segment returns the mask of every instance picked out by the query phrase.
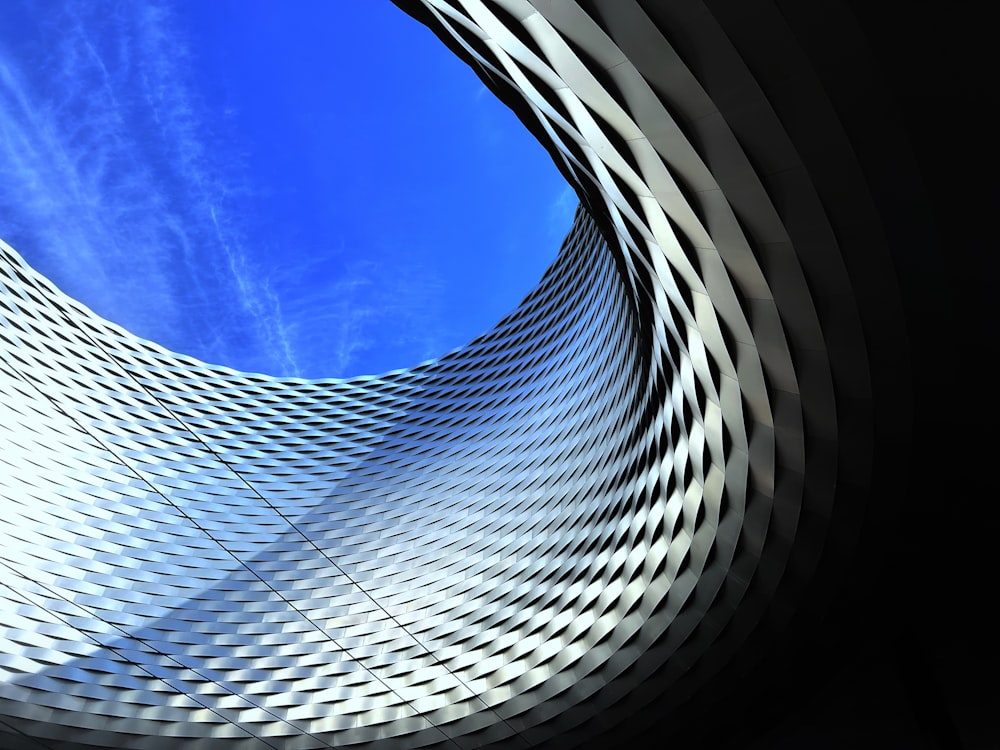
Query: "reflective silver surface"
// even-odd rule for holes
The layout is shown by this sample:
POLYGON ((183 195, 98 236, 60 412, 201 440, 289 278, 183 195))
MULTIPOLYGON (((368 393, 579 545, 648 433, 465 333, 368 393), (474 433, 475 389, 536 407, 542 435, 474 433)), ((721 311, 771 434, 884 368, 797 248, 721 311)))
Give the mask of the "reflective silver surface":
POLYGON ((304 381, 233 372, 165 351, 98 318, 39 277, 5 244, 0 269, 0 629, 0 732, 26 747, 253 748, 534 746, 559 739, 571 744, 636 712, 626 697, 656 676, 657 690, 691 690, 739 647, 787 579, 811 568, 792 548, 822 545, 840 456, 833 393, 864 400, 867 385, 861 336, 843 345, 861 364, 853 380, 835 380, 812 288, 847 299, 835 316, 849 326, 857 315, 839 249, 796 154, 781 137, 757 148, 794 183, 802 206, 779 206, 704 84, 666 39, 668 28, 700 29, 697 3, 680 4, 691 16, 641 2, 430 1, 401 4, 457 45, 557 158, 585 202, 557 260, 533 293, 491 332, 430 365, 349 381, 304 381), (819 228, 804 271, 785 224, 814 213, 819 228))

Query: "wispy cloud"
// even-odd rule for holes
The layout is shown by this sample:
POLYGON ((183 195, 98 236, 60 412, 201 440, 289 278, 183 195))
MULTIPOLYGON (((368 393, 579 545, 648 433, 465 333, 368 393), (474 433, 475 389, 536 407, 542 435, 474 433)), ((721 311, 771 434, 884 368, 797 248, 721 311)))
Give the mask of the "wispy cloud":
MULTIPOLYGON (((207 82, 209 56, 194 38, 200 5, 106 0, 0 0, 0 235, 71 295, 142 336, 209 361, 252 371, 315 377, 375 373, 432 358, 475 335, 485 309, 506 311, 530 283, 537 258, 557 247, 572 217, 576 196, 541 173, 525 146, 523 128, 471 73, 429 86, 423 71, 398 95, 360 107, 362 92, 325 101, 331 89, 303 84, 292 98, 260 93, 272 111, 291 117, 268 119, 273 130, 251 128, 239 110, 260 102, 240 97, 249 89, 207 82), (398 131, 398 113, 429 104, 436 114, 408 144, 398 131), (304 168, 258 157, 275 143, 295 145, 284 153, 311 162, 304 168), (300 192, 282 187, 282 202, 263 193, 279 172, 282 179, 305 179, 300 192), (324 139, 332 125, 356 120, 365 127, 364 137, 340 130, 332 148, 324 139), (342 154, 344 144, 378 143, 376 154, 342 154), (482 160, 470 159, 466 150, 445 151, 465 139, 481 149, 482 160), (376 162, 388 145, 403 146, 388 161, 376 162), (311 118, 309 129, 283 131, 311 118), (322 215, 327 203, 345 210, 322 215), (415 168, 416 180, 397 173, 415 168), (376 131, 383 120, 395 129, 376 131), (293 206, 290 193, 305 198, 293 206)), ((305 65, 303 77, 337 67, 298 59, 290 48, 267 67, 305 65)), ((244 36, 238 28, 231 39, 234 59, 244 36)))
POLYGON ((562 239, 567 233, 572 223, 579 201, 577 193, 567 184, 552 202, 549 211, 549 234, 554 238, 562 239))
POLYGON ((290 317, 303 323, 289 331, 304 370, 314 374, 332 377, 347 377, 363 372, 370 374, 409 365, 440 355, 447 346, 448 321, 443 306, 443 282, 438 272, 403 249, 376 244, 361 251, 343 245, 301 265, 285 268, 282 276, 274 278, 288 304, 290 317))
POLYGON ((235 149, 225 147, 224 123, 209 122, 196 94, 188 85, 192 60, 167 7, 152 3, 65 3, 16 6, 33 23, 35 38, 20 40, 13 37, 25 25, 0 23, 0 167, 0 233, 65 290, 114 320, 123 321, 139 334, 216 361, 232 361, 236 345, 247 362, 258 362, 261 369, 296 374, 299 368, 279 301, 265 276, 245 252, 247 230, 239 218, 247 181, 235 149), (237 339, 222 332, 227 326, 245 332, 237 339))

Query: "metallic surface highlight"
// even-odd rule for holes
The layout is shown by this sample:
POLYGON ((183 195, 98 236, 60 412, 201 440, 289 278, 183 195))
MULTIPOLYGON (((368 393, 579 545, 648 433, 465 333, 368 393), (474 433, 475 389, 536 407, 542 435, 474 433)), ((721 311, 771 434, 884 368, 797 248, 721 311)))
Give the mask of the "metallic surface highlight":
POLYGON ((398 0, 472 67, 547 148, 582 200, 572 229, 540 285, 492 331, 434 362, 369 378, 310 381, 237 372, 166 351, 111 324, 61 293, 0 242, 0 740, 22 748, 365 748, 613 746, 650 723, 648 705, 671 717, 746 654, 765 654, 801 605, 824 601, 857 534, 850 524, 881 477, 874 450, 905 439, 904 394, 888 388, 908 368, 897 289, 872 198, 851 175, 859 160, 795 36, 764 2, 750 21, 725 2, 398 0), (774 49, 798 77, 791 89, 767 62, 774 49), (758 26, 774 32, 767 45, 740 34, 758 26))

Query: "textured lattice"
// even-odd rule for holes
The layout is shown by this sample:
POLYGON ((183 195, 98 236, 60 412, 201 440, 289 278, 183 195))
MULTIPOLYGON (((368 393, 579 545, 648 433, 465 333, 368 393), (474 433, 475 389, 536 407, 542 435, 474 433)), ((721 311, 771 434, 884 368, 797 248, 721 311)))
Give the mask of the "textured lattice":
MULTIPOLYGON (((469 61, 548 147, 585 202, 557 260, 535 291, 490 333, 430 365, 351 381, 298 381, 231 372, 164 351, 96 317, 35 274, 5 245, 0 270, 0 541, 0 737, 26 747, 279 748, 534 745, 596 723, 609 726, 634 710, 624 696, 641 692, 654 671, 658 692, 675 685, 682 696, 738 647, 769 601, 781 599, 787 566, 808 568, 791 548, 821 542, 839 453, 828 412, 834 392, 820 317, 783 222, 824 217, 796 156, 779 136, 752 148, 800 189, 799 204, 780 210, 702 82, 712 71, 690 69, 665 36, 676 23, 693 39, 717 33, 690 2, 679 11, 633 2, 428 1, 400 4, 417 14, 469 61)), ((827 293, 851 295, 842 270, 835 262, 812 273, 827 293)), ((821 231, 809 248, 812 266, 839 255, 836 243, 821 231)))
POLYGON ((581 213, 559 259, 535 292, 491 333, 431 365, 374 379, 339 382, 280 381, 214 369, 138 341, 66 300, 5 249, 4 410, 4 545, 5 713, 31 736, 117 745, 121 735, 228 738, 287 746, 337 746, 415 732, 403 745, 434 743, 479 729, 495 739, 518 729, 506 719, 544 701, 554 690, 608 668, 608 658, 667 602, 672 584, 686 596, 697 576, 677 581, 697 539, 710 549, 720 509, 703 507, 707 464, 703 403, 685 409, 681 373, 662 402, 640 349, 639 318, 595 225, 581 213))

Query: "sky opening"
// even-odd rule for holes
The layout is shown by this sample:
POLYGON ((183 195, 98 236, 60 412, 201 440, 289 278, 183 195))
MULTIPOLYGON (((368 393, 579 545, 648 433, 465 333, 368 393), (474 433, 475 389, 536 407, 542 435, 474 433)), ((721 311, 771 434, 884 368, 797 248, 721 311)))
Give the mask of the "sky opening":
POLYGON ((176 351, 241 370, 296 377, 347 377, 409 367, 460 346, 491 327, 537 283, 570 226, 577 198, 534 138, 430 32, 386 1, 286 3, 236 0, 119 3, 5 0, 0 12, 0 235, 61 289, 132 332, 176 351))

